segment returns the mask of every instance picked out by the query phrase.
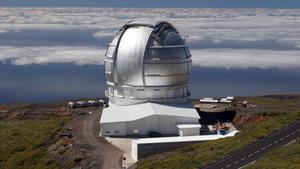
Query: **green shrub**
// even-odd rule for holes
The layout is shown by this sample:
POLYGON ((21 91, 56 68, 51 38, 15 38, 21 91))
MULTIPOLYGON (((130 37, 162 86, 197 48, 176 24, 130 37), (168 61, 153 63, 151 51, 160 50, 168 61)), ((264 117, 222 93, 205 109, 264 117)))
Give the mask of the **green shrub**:
POLYGON ((55 118, 47 120, 10 120, 0 121, 0 168, 11 169, 55 169, 60 167, 57 162, 48 155, 47 148, 47 141, 54 138, 55 134, 60 130, 67 120, 62 118, 55 118))
POLYGON ((271 150, 265 154, 253 164, 245 168, 250 169, 269 169, 273 168, 276 169, 287 168, 292 169, 296 169, 300 168, 300 162, 299 164, 300 154, 300 143, 298 140, 297 142, 286 146, 275 148, 271 150))

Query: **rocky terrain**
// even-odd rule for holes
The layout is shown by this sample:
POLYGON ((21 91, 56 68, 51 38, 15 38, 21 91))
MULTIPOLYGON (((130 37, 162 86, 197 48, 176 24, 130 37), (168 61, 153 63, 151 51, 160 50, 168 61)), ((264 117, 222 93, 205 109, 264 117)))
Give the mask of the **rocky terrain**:
MULTIPOLYGON (((48 129, 48 125, 43 128, 37 129, 38 135, 48 134, 47 138, 43 138, 39 144, 42 148, 42 152, 47 154, 48 158, 55 162, 54 168, 79 168, 83 169, 90 168, 88 169, 96 168, 94 169, 103 168, 119 168, 123 152, 117 148, 106 142, 104 138, 98 137, 100 128, 99 123, 100 117, 102 110, 102 106, 94 107, 90 107, 74 109, 66 108, 67 102, 59 102, 55 103, 26 104, 14 105, 0 105, 0 118, 4 126, 8 126, 13 122, 21 123, 24 125, 30 125, 33 121, 38 124, 48 122, 49 120, 55 124, 62 120, 66 121, 58 129, 50 133, 46 133, 45 128, 48 129)), ((26 168, 28 165, 21 165, 21 166, 13 164, 11 166, 6 163, 6 159, 0 159, 0 168, 15 168, 16 166, 20 168, 26 168)), ((24 134, 29 136, 29 140, 32 139, 30 136, 32 128, 24 134)), ((16 136, 16 143, 20 141, 23 138, 16 136)), ((11 156, 15 156, 15 152, 12 152, 11 156)), ((20 130, 22 132, 18 127, 16 130, 20 130)), ((6 146, 3 150, 4 153, 6 146)), ((5 132, 3 128, 3 133, 5 132)))

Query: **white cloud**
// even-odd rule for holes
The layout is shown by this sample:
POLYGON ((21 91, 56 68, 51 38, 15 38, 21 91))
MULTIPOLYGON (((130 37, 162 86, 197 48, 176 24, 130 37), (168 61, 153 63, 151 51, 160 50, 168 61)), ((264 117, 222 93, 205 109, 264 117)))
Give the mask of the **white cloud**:
POLYGON ((100 31, 95 33, 94 32, 93 37, 98 38, 108 38, 113 37, 115 33, 113 31, 107 32, 109 31, 100 31))
POLYGON ((5 33, 9 31, 6 30, 1 30, 0 28, 0 33, 5 33))
POLYGON ((204 50, 192 50, 191 52, 193 55, 193 65, 196 66, 208 67, 229 68, 249 68, 253 67, 265 69, 270 68, 277 68, 281 69, 292 68, 300 68, 300 51, 295 50, 283 51, 266 50, 248 49, 206 49, 204 50))
POLYGON ((279 43, 287 44, 296 46, 300 46, 300 9, 291 9, 287 10, 281 9, 183 9, 161 8, 157 9, 115 8, 0 8, 0 30, 7 31, 38 30, 54 30, 89 29, 98 30, 98 33, 94 34, 95 37, 103 37, 112 36, 125 23, 131 20, 141 20, 145 19, 162 20, 166 20, 171 22, 179 29, 182 34, 187 36, 187 41, 195 46, 199 43, 206 43, 201 40, 209 40, 214 43, 222 42, 231 40, 232 41, 252 42, 266 40, 273 40, 279 43))
MULTIPOLYGON (((165 9, 161 8, 157 9, 141 8, 142 9, 130 8, 0 8, 0 33, 30 30, 61 30, 66 31, 71 30, 90 30, 91 34, 94 38, 107 39, 112 38, 115 32, 128 21, 137 19, 141 20, 149 18, 156 20, 166 20, 174 24, 179 31, 186 39, 191 48, 195 65, 209 67, 238 68, 258 67, 261 68, 286 68, 295 67, 300 68, 300 9, 192 9, 165 9)), ((89 64, 102 64, 103 57, 106 45, 98 48, 93 47, 77 46, 74 43, 74 47, 61 46, 47 47, 30 47, 4 46, 0 47, 0 60, 18 65, 31 64, 64 63, 89 64)))
MULTIPOLYGON (((209 49, 201 50, 195 49, 190 51, 193 55, 193 66, 211 67, 228 68, 247 68, 254 67, 266 69, 267 68, 300 68, 300 51, 279 51, 267 50, 245 49, 240 50, 232 49, 209 49)), ((102 65, 105 52, 105 48, 96 48, 80 46, 74 47, 63 47, 59 46, 47 47, 26 47, 0 46, 0 61, 4 62, 8 62, 14 65, 44 64, 57 63, 73 63, 79 65, 84 65, 88 64, 93 65, 102 65)))
POLYGON ((103 63, 104 53, 105 55, 105 49, 100 48, 82 47, 63 47, 59 46, 47 47, 25 47, 1 46, 0 49, 1 53, 0 54, 0 61, 5 62, 9 61, 11 64, 18 65, 38 64, 61 63, 72 63, 80 65, 89 64, 97 64, 99 65, 103 63))

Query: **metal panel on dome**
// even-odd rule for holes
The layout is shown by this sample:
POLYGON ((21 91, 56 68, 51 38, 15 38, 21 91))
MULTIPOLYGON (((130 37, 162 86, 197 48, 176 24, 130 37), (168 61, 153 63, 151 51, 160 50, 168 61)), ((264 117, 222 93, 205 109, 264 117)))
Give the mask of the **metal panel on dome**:
POLYGON ((116 46, 119 40, 120 36, 120 31, 119 34, 118 32, 112 41, 109 45, 112 46, 116 46))
POLYGON ((119 43, 118 50, 116 55, 116 59, 114 75, 114 79, 117 84, 121 84, 137 86, 144 86, 143 79, 143 65, 144 55, 148 40, 153 30, 152 28, 146 27, 131 27, 125 31, 119 43))
POLYGON ((145 79, 145 84, 148 86, 166 86, 179 85, 186 84, 188 81, 188 74, 177 74, 179 75, 163 76, 146 76, 145 79))
POLYGON ((106 52, 105 56, 109 58, 112 58, 114 54, 115 50, 115 46, 109 46, 106 52))
POLYGON ((162 76, 167 75, 184 74, 188 73, 189 72, 188 68, 187 63, 175 63, 171 64, 145 64, 145 66, 144 71, 146 76, 149 75, 160 75, 162 76))

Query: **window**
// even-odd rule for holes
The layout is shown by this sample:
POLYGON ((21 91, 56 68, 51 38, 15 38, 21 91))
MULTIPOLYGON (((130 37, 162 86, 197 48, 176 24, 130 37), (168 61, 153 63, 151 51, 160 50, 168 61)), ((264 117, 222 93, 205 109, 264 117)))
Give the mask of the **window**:
POLYGON ((134 134, 138 134, 139 130, 138 132, 138 129, 134 129, 133 132, 134 134))
POLYGON ((106 134, 110 134, 110 131, 105 131, 106 134))
POLYGON ((114 130, 115 134, 119 134, 119 130, 115 130, 115 132, 114 130))

